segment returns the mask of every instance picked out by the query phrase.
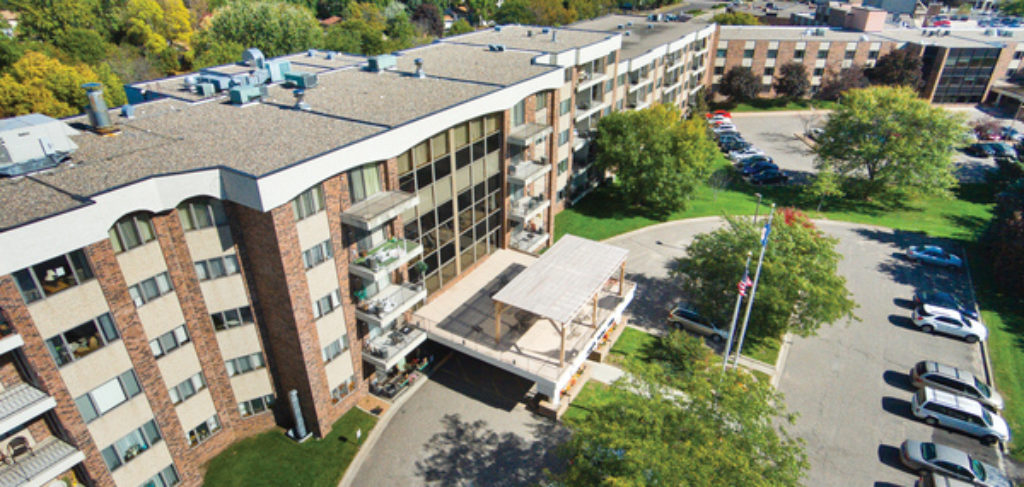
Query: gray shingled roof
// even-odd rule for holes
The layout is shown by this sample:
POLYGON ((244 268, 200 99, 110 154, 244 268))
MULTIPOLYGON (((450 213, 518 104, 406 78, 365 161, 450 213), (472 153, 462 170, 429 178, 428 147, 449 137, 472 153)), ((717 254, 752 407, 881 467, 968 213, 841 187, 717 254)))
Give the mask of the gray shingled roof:
POLYGON ((610 15, 589 20, 582 21, 569 25, 573 28, 595 31, 604 31, 610 34, 622 34, 628 30, 631 34, 622 38, 622 50, 620 60, 627 60, 641 55, 656 47, 672 42, 707 27, 709 23, 701 21, 690 21, 684 22, 666 21, 660 22, 648 21, 646 17, 625 15, 610 15), (649 24, 653 28, 646 28, 649 24), (619 29, 620 24, 623 28, 619 29))

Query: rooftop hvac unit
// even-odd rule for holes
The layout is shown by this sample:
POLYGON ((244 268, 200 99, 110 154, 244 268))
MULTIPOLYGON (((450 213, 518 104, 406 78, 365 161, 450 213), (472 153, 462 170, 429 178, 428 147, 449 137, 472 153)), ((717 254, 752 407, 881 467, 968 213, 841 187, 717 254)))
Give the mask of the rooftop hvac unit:
POLYGON ((11 177, 18 176, 54 167, 70 157, 78 147, 69 137, 80 133, 63 122, 41 114, 30 114, 0 121, 0 175, 11 177))
POLYGON ((488 47, 490 51, 495 52, 503 52, 506 50, 506 46, 503 44, 489 44, 488 47))
POLYGON ((209 82, 202 82, 195 85, 195 91, 199 96, 204 97, 209 97, 214 95, 216 91, 214 84, 209 82))
POLYGON ((290 72, 285 74, 285 79, 288 84, 297 88, 308 89, 317 86, 318 82, 317 74, 301 72, 290 72))
POLYGON ((229 94, 231 102, 238 105, 249 103, 252 101, 260 98, 262 93, 261 92, 260 87, 254 86, 237 86, 229 89, 229 94))
POLYGON ((264 68, 265 58, 262 52, 256 48, 249 48, 244 51, 242 55, 242 63, 247 66, 255 68, 264 68))
POLYGON ((825 29, 821 28, 816 28, 814 31, 814 35, 817 36, 825 36, 825 29))
POLYGON ((369 71, 378 72, 395 68, 397 64, 397 57, 390 54, 384 54, 380 55, 369 57, 368 69, 369 71))

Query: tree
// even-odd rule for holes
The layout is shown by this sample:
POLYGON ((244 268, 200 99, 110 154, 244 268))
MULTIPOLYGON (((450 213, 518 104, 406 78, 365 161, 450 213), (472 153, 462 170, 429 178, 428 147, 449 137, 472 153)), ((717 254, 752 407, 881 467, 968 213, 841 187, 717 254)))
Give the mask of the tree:
POLYGON ((425 3, 416 8, 412 16, 412 22, 419 26, 424 33, 431 36, 439 37, 443 34, 444 28, 444 23, 442 14, 436 5, 429 3, 425 3))
POLYGON ((795 99, 804 97, 810 90, 810 81, 809 74, 803 63, 797 62, 790 62, 781 66, 779 75, 774 82, 774 90, 781 96, 795 99))
POLYGON ((516 24, 529 25, 537 23, 537 19, 532 9, 528 0, 505 0, 496 12, 495 19, 498 24, 516 24))
MULTIPOLYGON (((750 336, 777 338, 787 331, 803 336, 813 335, 820 326, 844 318, 854 318, 852 311, 856 305, 850 298, 845 279, 838 274, 838 262, 842 258, 835 248, 838 241, 823 234, 799 211, 787 208, 776 211, 773 223, 748 328, 750 336)), ((742 275, 747 253, 752 252, 756 260, 760 247, 760 227, 745 218, 727 218, 728 225, 710 233, 697 235, 687 249, 687 256, 677 260, 676 276, 681 278, 683 292, 695 307, 717 323, 729 324, 736 296, 736 286, 742 275)))
POLYGON ((700 120, 682 120, 679 108, 659 104, 651 108, 638 111, 616 112, 601 118, 598 127, 596 168, 600 171, 613 171, 616 175, 625 204, 640 207, 659 217, 665 217, 672 212, 681 209, 698 184, 707 177, 711 162, 718 156, 715 143, 708 138, 706 123, 700 120))
POLYGON ((932 105, 918 97, 912 88, 882 86, 849 91, 830 116, 815 151, 819 171, 831 171, 843 177, 868 177, 861 196, 896 195, 912 191, 943 195, 956 185, 952 162, 952 147, 962 145, 966 130, 963 116, 932 105))
POLYGON ((608 0, 569 0, 568 5, 569 10, 575 11, 577 19, 581 20, 595 18, 606 14, 616 7, 618 3, 608 0))
POLYGON ((753 73, 749 67, 735 66, 726 72, 721 81, 719 90, 721 94, 728 97, 734 101, 746 101, 756 98, 761 89, 761 85, 758 79, 753 73))
POLYGON ((323 42, 323 34, 320 26, 309 10, 300 6, 272 1, 258 1, 254 2, 235 1, 215 11, 208 32, 214 42, 231 42, 247 47, 258 47, 266 57, 273 57, 319 47, 323 42))
POLYGON ((192 68, 197 69, 212 66, 221 65, 236 62, 240 60, 243 52, 246 48, 243 45, 233 41, 216 39, 211 36, 208 31, 202 31, 196 36, 195 43, 195 52, 200 54, 195 56, 192 62, 192 68))
POLYGON ((850 90, 867 87, 869 83, 864 73, 863 68, 857 65, 839 70, 831 69, 827 72, 820 89, 817 94, 818 99, 834 101, 837 100, 846 92, 850 90))
POLYGON ((868 69, 864 72, 873 85, 897 85, 915 88, 920 87, 922 75, 922 59, 909 49, 896 49, 880 57, 873 68, 868 69))
POLYGON ((722 25, 760 25, 761 23, 757 17, 747 12, 731 12, 727 13, 721 13, 717 14, 712 17, 712 22, 722 25))
POLYGON ((827 199, 834 198, 839 198, 844 195, 837 177, 834 172, 824 171, 818 173, 814 178, 812 184, 804 186, 802 192, 806 199, 817 204, 816 210, 820 212, 827 199))
POLYGON ((452 26, 449 30, 448 35, 452 36, 472 32, 474 31, 473 27, 464 19, 460 19, 455 21, 452 26))
POLYGON ((473 24, 478 25, 482 19, 489 19, 493 17, 498 8, 496 0, 467 0, 466 3, 469 7, 473 15, 473 24))
POLYGON ((701 86, 692 96, 689 101, 687 117, 690 118, 697 118, 703 120, 705 115, 709 110, 708 98, 704 86, 701 86))
POLYGON ((997 284, 1001 289, 1015 297, 1024 297, 1024 288, 1020 284, 1020 277, 1024 271, 1024 179, 1018 179, 997 195, 997 202, 992 223, 986 235, 987 250, 986 254, 993 269, 1000 270, 992 273, 997 284))
POLYGON ((1024 0, 1005 0, 998 4, 999 11, 1004 15, 1015 16, 1020 16, 1024 15, 1024 0))
POLYGON ((49 41, 59 38, 69 30, 75 28, 80 28, 94 30, 100 33, 102 37, 107 38, 111 24, 105 22, 102 14, 103 10, 100 0, 9 0, 5 2, 13 9, 19 11, 19 19, 17 29, 19 36, 49 41))
POLYGON ((110 107, 125 104, 126 99, 121 82, 108 66, 102 64, 95 70, 84 64, 67 65, 38 52, 29 51, 11 66, 10 70, 0 78, 0 116, 8 117, 37 112, 59 118, 77 114, 87 103, 85 92, 81 85, 87 82, 101 82, 104 86, 104 99, 110 107))
POLYGON ((561 0, 530 0, 530 4, 536 16, 538 24, 556 26, 570 24, 576 20, 576 15, 575 11, 566 8, 561 0))
POLYGON ((574 433, 560 451, 567 464, 565 472, 550 476, 554 486, 597 486, 630 485, 691 486, 705 485, 761 487, 798 484, 809 465, 799 439, 791 437, 784 428, 795 419, 785 411, 781 395, 766 382, 742 370, 722 374, 713 355, 700 339, 677 331, 662 340, 660 357, 646 364, 634 363, 629 367, 635 373, 604 390, 599 407, 588 408, 583 419, 570 417, 566 421, 574 433))

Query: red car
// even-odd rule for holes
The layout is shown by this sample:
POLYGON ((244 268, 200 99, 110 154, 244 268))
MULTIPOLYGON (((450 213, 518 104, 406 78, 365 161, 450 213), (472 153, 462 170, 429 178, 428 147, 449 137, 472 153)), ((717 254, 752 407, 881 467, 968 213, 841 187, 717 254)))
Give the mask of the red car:
POLYGON ((931 26, 934 27, 951 27, 951 21, 947 20, 937 20, 933 22, 932 22, 931 26))
POLYGON ((729 118, 731 118, 731 113, 725 110, 715 110, 715 111, 708 113, 705 114, 705 117, 709 119, 714 117, 715 116, 719 116, 729 118))

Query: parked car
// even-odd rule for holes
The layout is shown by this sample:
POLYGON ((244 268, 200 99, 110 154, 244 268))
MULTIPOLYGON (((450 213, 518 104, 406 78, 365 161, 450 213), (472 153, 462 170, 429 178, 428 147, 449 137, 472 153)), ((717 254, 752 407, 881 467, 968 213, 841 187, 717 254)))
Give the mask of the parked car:
POLYGON ((1012 484, 998 468, 975 459, 963 451, 948 446, 929 442, 923 442, 912 440, 905 440, 900 447, 900 458, 902 463, 909 468, 922 474, 929 471, 946 475, 973 483, 974 485, 986 487, 1012 487, 1012 484))
POLYGON ((715 115, 707 119, 708 123, 712 125, 719 123, 727 122, 731 122, 731 118, 720 115, 715 115))
POLYGON ((739 133, 715 133, 717 140, 720 144, 725 141, 734 140, 744 140, 739 133))
POLYGON ((915 388, 921 388, 926 386, 964 396, 977 401, 983 405, 993 410, 1001 410, 1004 405, 1003 397, 971 373, 967 371, 933 361, 920 361, 910 371, 911 382, 915 388))
POLYGON ((717 134, 734 133, 739 134, 738 130, 736 126, 730 123, 724 123, 712 128, 712 131, 717 134))
POLYGON ((965 153, 972 156, 979 157, 990 157, 996 154, 995 144, 988 142, 977 142, 971 144, 964 149, 965 153))
POLYGON ((1011 140, 1017 142, 1021 141, 1024 137, 1024 132, 1021 131, 1009 126, 1006 126, 1001 129, 1001 134, 1005 140, 1011 140))
POLYGON ((812 140, 817 141, 824 133, 824 128, 812 128, 807 131, 806 136, 812 140))
POLYGON ((741 170, 741 174, 744 176, 753 176, 763 171, 774 169, 778 170, 778 166, 772 162, 763 160, 758 160, 748 164, 744 164, 741 170))
POLYGON ((928 304, 932 306, 939 307, 961 312, 971 318, 978 319, 978 315, 975 308, 965 306, 951 294, 945 292, 922 290, 917 290, 913 297, 913 303, 915 307, 921 304, 928 304))
POLYGON ((756 185, 773 184, 778 184, 788 182, 789 177, 776 167, 774 168, 770 168, 759 172, 752 175, 750 179, 751 183, 756 185))
POLYGON ((962 260, 957 256, 947 251, 940 246, 930 245, 925 245, 921 246, 913 246, 909 247, 906 254, 908 259, 915 262, 921 262, 942 267, 955 268, 960 268, 962 265, 962 260))
POLYGON ((911 410, 914 415, 931 426, 939 425, 974 436, 979 437, 985 444, 993 444, 998 441, 1008 442, 1011 437, 1009 428, 1005 420, 998 415, 991 413, 976 401, 929 387, 926 387, 917 391, 911 399, 911 410))
POLYGON ((962 338, 969 343, 973 343, 987 339, 987 330, 983 324, 958 312, 947 310, 943 308, 923 304, 914 309, 912 316, 913 324, 926 333, 935 332, 962 338))
POLYGON ((743 150, 752 146, 752 144, 741 139, 733 139, 720 144, 719 146, 720 150, 727 153, 732 151, 739 150, 743 150))
POLYGON ((679 303, 669 312, 668 319, 668 323, 680 329, 684 329, 707 337, 712 341, 716 343, 721 343, 728 339, 728 331, 720 328, 708 319, 702 316, 684 303, 679 303))
POLYGON ((919 479, 915 482, 915 487, 975 487, 972 483, 967 482, 942 474, 929 471, 919 475, 919 479))
POLYGON ((741 168, 745 166, 759 161, 763 161, 773 163, 773 159, 767 155, 761 154, 754 154, 756 155, 751 155, 734 160, 734 166, 741 168))
POLYGON ((729 152, 728 157, 731 160, 736 161, 742 159, 746 157, 760 155, 766 155, 764 151, 755 147, 751 146, 739 151, 733 151, 729 152))
POLYGON ((725 110, 714 110, 716 111, 709 112, 705 114, 705 117, 710 119, 714 117, 719 116, 726 118, 731 118, 731 113, 725 110))

